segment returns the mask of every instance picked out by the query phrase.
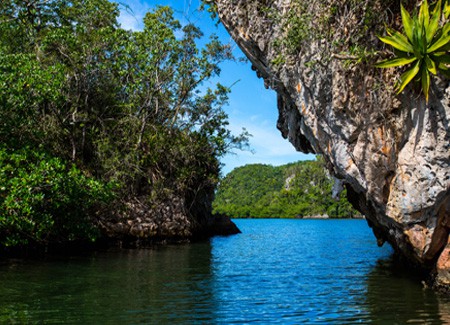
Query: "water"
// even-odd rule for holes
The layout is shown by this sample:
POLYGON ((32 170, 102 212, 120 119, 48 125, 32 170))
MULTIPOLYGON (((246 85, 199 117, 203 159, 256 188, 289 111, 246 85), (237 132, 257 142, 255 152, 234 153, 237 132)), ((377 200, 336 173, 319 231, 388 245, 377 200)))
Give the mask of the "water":
POLYGON ((68 258, 49 258, 44 261, 9 260, 0 264, 0 323, 59 324, 264 324, 273 323, 296 324, 450 324, 450 301, 436 295, 429 290, 424 290, 417 279, 394 267, 390 247, 378 248, 365 220, 235 220, 244 234, 228 237, 216 237, 209 242, 177 246, 168 246, 142 250, 113 250, 68 258))

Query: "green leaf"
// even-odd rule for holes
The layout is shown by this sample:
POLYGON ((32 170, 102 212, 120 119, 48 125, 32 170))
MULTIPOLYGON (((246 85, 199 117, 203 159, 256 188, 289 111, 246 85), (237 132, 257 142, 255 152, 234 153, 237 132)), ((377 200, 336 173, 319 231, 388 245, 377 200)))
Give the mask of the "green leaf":
POLYGON ((421 53, 426 53, 426 50, 428 46, 427 37, 427 31, 425 27, 423 26, 422 25, 421 42, 422 40, 421 47, 421 53))
POLYGON ((417 60, 417 58, 415 57, 408 57, 406 58, 398 58, 390 59, 378 62, 375 65, 375 67, 382 68, 387 68, 401 66, 411 63, 417 60))
POLYGON ((450 41, 450 35, 446 34, 448 33, 444 33, 432 44, 431 44, 427 50, 427 53, 431 53, 447 45, 450 41))
POLYGON ((385 24, 385 28, 388 35, 391 36, 396 32, 395 30, 386 25, 385 24))
MULTIPOLYGON (((450 43, 447 44, 442 47, 438 49, 438 52, 446 52, 450 51, 450 43)), ((437 53, 435 52, 433 53, 431 54, 433 54, 437 53)))
POLYGON ((420 59, 423 57, 422 53, 424 52, 423 41, 423 36, 422 32, 423 30, 417 19, 414 21, 416 22, 414 28, 413 40, 412 44, 413 50, 415 56, 420 59))
POLYGON ((440 72, 449 79, 450 79, 450 69, 446 66, 443 64, 439 64, 439 66, 438 67, 440 72))
POLYGON ((450 13, 450 1, 447 0, 444 5, 444 14, 446 20, 449 17, 450 13))
POLYGON ((450 34, 450 23, 446 23, 442 28, 440 31, 439 37, 443 36, 441 35, 446 35, 450 34))
POLYGON ((422 68, 422 73, 421 77, 422 89, 424 93, 426 101, 427 102, 428 102, 429 94, 430 80, 430 76, 427 70, 428 69, 422 68))
POLYGON ((426 35, 427 43, 430 44, 439 26, 439 22, 441 15, 441 0, 439 0, 435 6, 432 15, 429 25, 426 31, 426 35))
POLYGON ((435 76, 437 73, 437 71, 435 62, 431 60, 427 55, 425 58, 425 62, 427 70, 434 74, 435 76))
POLYGON ((420 69, 420 65, 421 61, 419 60, 414 66, 409 69, 403 74, 401 75, 399 83, 397 87, 397 94, 401 93, 409 82, 416 76, 420 69))
POLYGON ((436 53, 433 53, 435 54, 431 55, 431 59, 436 62, 440 64, 450 64, 450 55, 445 52, 440 52, 436 53))
POLYGON ((406 35, 410 41, 411 42, 413 42, 413 36, 414 22, 410 15, 403 6, 401 3, 401 12, 403 25, 405 32, 406 35))
POLYGON ((419 16, 419 20, 422 26, 423 26, 426 28, 428 28, 429 22, 429 13, 428 4, 427 0, 424 0, 422 3, 421 7, 420 5, 419 16))
POLYGON ((412 53, 415 51, 414 50, 411 44, 409 43, 407 38, 403 35, 398 32, 396 32, 391 35, 393 36, 379 37, 379 39, 383 42, 392 46, 395 48, 404 52, 412 53))

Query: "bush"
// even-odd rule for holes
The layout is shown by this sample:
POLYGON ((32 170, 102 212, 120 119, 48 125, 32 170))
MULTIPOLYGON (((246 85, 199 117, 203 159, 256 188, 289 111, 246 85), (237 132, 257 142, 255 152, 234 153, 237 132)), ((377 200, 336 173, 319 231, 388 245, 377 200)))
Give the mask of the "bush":
POLYGON ((52 242, 62 242, 78 240, 89 240, 94 241, 99 235, 94 225, 95 221, 93 217, 100 208, 112 198, 111 186, 103 184, 82 174, 82 172, 74 166, 70 166, 58 158, 53 157, 43 152, 31 149, 29 147, 17 150, 10 150, 0 147, 0 245, 9 246, 25 245, 30 243, 45 244, 52 242))

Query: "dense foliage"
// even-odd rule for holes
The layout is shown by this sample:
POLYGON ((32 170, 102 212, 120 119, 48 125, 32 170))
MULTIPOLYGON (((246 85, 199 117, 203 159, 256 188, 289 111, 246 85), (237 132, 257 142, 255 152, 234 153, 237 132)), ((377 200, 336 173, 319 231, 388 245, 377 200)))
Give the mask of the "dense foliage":
POLYGON ((98 213, 109 214, 103 210, 107 201, 109 209, 121 209, 126 201, 137 200, 151 208, 154 202, 163 200, 171 194, 186 198, 188 206, 194 206, 199 193, 213 191, 218 179, 220 166, 218 158, 233 148, 245 144, 246 135, 233 136, 227 128, 227 117, 221 107, 227 102, 228 89, 220 84, 210 90, 203 82, 220 74, 219 63, 232 58, 229 46, 222 45, 214 35, 201 49, 196 44, 204 35, 195 25, 180 25, 169 7, 159 7, 145 16, 143 30, 135 32, 121 29, 117 22, 118 4, 103 0, 1 0, 0 5, 0 140, 2 144, 0 162, 0 235, 7 234, 1 244, 13 245, 23 243, 62 241, 96 238, 92 233, 98 213))
POLYGON ((0 245, 11 246, 22 244, 27 244, 30 240, 36 242, 56 242, 81 238, 88 238, 94 241, 98 236, 98 231, 94 228, 91 218, 94 213, 106 208, 105 203, 111 201, 111 188, 92 178, 87 177, 77 168, 73 165, 70 167, 59 159, 29 148, 23 148, 16 151, 3 148, 0 151, 0 221, 0 245))
POLYGON ((231 172, 221 181, 213 204, 215 212, 229 215, 233 217, 300 217, 322 215, 326 214, 331 217, 351 217, 357 214, 345 198, 345 190, 339 200, 333 200, 332 195, 333 182, 323 166, 323 162, 320 158, 315 161, 303 161, 291 164, 275 167, 268 165, 253 164, 237 168, 231 172))

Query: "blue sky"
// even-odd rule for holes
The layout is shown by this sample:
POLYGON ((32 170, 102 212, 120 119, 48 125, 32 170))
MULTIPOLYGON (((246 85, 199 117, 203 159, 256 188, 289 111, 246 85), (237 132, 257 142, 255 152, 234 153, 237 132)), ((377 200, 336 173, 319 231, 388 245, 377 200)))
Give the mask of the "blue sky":
MULTIPOLYGON (((226 86, 233 85, 228 106, 224 108, 229 117, 229 128, 235 134, 239 134, 244 127, 253 135, 250 139, 250 144, 252 151, 237 151, 222 158, 223 167, 222 171, 224 175, 236 167, 251 163, 259 163, 275 165, 280 165, 300 160, 314 159, 314 155, 306 155, 296 151, 288 141, 282 138, 281 133, 275 128, 278 114, 276 103, 276 93, 272 90, 265 90, 262 78, 258 79, 249 62, 227 62, 222 65, 222 72, 219 81, 226 86)), ((222 42, 233 42, 235 56, 240 57, 244 56, 227 32, 221 25, 216 26, 207 13, 197 11, 199 0, 156 1, 152 0, 115 0, 120 3, 121 14, 119 20, 123 28, 137 30, 142 29, 142 20, 146 12, 159 5, 170 5, 176 12, 177 18, 182 24, 190 22, 200 27, 203 32, 207 35, 214 33, 218 35, 222 42), (128 6, 132 10, 126 10, 124 6, 128 6)), ((217 83, 216 79, 210 83, 217 83)))

